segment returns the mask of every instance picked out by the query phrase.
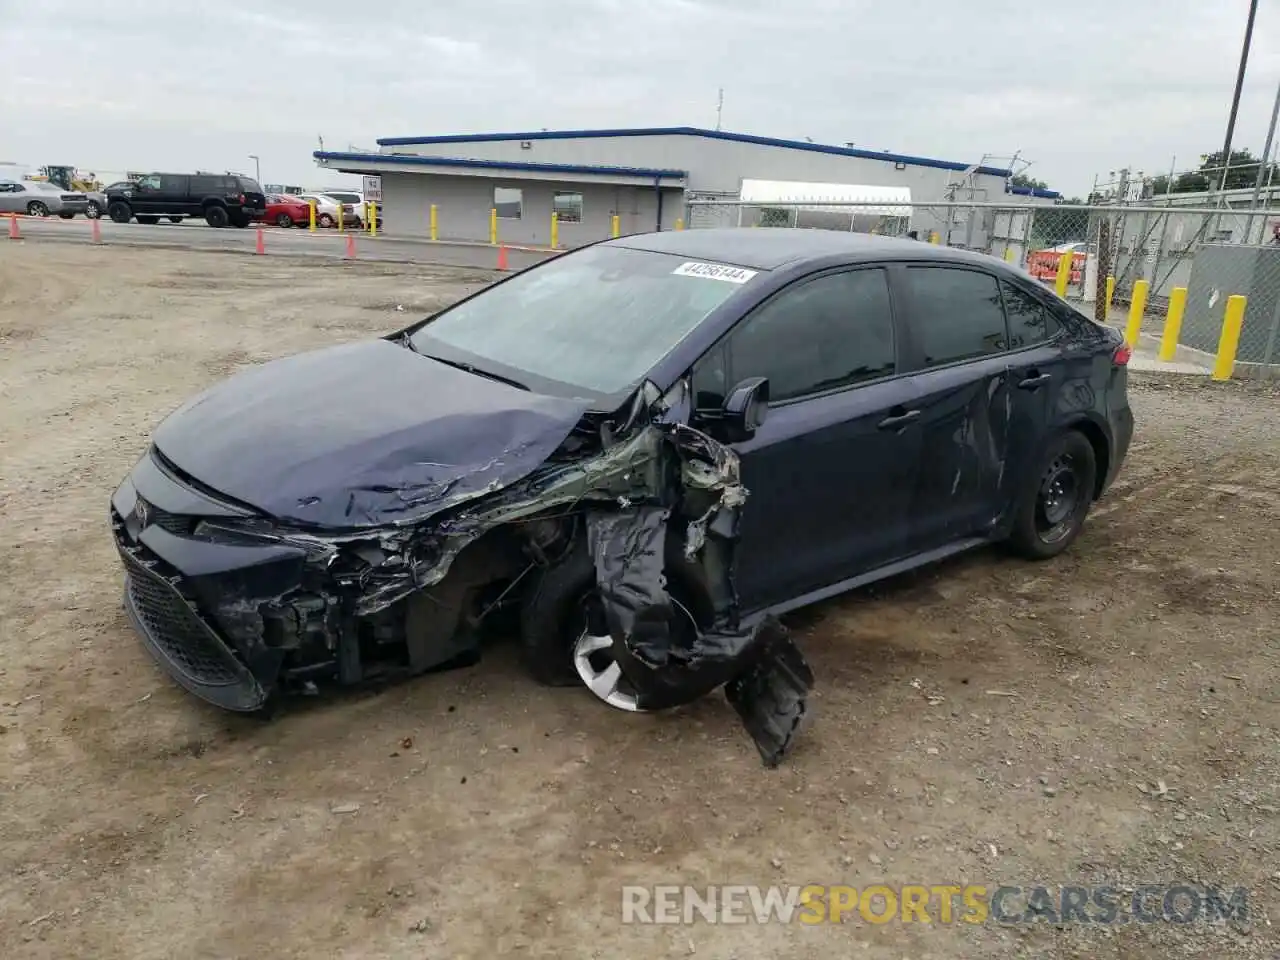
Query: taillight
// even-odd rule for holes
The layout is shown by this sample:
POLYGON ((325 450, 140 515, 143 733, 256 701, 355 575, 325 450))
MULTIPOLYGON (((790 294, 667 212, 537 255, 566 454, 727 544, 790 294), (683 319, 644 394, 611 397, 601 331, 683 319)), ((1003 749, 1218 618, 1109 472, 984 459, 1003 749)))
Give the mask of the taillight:
POLYGON ((1132 348, 1126 343, 1122 343, 1116 347, 1113 353, 1113 364, 1117 366, 1126 366, 1129 362, 1132 356, 1132 348))

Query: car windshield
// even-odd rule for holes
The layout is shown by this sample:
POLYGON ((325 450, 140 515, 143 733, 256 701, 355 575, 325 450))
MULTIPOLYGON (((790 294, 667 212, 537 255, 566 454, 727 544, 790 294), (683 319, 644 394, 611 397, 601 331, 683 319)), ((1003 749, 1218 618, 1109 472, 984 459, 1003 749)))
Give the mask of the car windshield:
POLYGON ((602 245, 567 254, 491 288, 438 315, 412 335, 411 345, 422 354, 450 357, 450 351, 460 351, 481 370, 490 364, 553 382, 608 397, 634 385, 709 314, 758 272, 690 261, 680 256, 602 245))

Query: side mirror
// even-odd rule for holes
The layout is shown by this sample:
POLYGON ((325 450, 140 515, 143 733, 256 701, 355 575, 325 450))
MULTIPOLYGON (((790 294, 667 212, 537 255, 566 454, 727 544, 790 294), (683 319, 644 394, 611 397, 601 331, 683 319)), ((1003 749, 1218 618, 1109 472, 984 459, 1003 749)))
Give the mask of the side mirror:
POLYGON ((737 442, 750 439, 766 419, 769 401, 769 383, 766 377, 752 377, 739 382, 728 395, 723 407, 720 425, 728 442, 737 442))

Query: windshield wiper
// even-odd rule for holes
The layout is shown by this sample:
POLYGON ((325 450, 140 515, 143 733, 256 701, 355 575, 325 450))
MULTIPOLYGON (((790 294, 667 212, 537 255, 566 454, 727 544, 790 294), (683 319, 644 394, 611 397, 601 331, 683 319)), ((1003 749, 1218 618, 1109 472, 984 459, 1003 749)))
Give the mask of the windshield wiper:
POLYGON ((435 361, 443 363, 472 374, 510 385, 522 390, 529 391, 529 387, 521 382, 503 375, 484 370, 466 362, 444 358, 431 354, 426 354, 411 346, 414 351, 435 361))

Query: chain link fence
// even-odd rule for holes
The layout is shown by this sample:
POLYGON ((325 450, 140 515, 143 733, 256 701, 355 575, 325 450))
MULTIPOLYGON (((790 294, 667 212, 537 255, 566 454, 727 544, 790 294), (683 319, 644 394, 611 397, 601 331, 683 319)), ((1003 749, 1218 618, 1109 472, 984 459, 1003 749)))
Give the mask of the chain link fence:
POLYGON ((1208 361, 1217 353, 1228 299, 1236 294, 1248 298, 1237 354, 1237 375, 1280 376, 1280 208, 1022 204, 943 202, 864 202, 849 200, 767 204, 725 197, 689 200, 685 222, 689 229, 726 227, 827 229, 904 238, 982 252, 1017 266, 1047 285, 1054 286, 1064 254, 1071 254, 1066 296, 1100 319, 1121 324, 1136 298, 1143 313, 1143 332, 1161 336, 1172 292, 1179 287, 1187 291, 1178 344, 1191 360, 1208 361), (1097 299, 1106 299, 1107 286, 1114 286, 1109 312, 1097 299))

